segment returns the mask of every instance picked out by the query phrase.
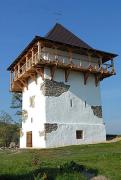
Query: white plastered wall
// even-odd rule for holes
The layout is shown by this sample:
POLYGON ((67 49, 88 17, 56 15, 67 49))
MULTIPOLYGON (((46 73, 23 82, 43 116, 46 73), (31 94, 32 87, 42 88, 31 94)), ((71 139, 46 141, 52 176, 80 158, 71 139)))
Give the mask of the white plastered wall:
POLYGON ((45 146, 45 141, 44 136, 40 136, 40 133, 42 133, 44 129, 44 123, 46 122, 45 115, 45 98, 40 90, 40 86, 43 81, 41 77, 39 76, 37 79, 37 84, 35 81, 31 80, 28 81, 28 91, 25 87, 23 93, 23 100, 22 109, 27 111, 28 113, 28 117, 26 121, 24 122, 22 122, 22 128, 23 136, 20 137, 20 147, 22 148, 26 148, 26 132, 31 131, 32 131, 32 146, 35 148, 39 148, 37 147, 44 148, 45 146), (34 108, 30 107, 30 98, 31 96, 35 96, 35 106, 34 108), (31 122, 31 118, 33 118, 33 122, 31 122))
MULTIPOLYGON (((43 82, 42 78, 38 75, 37 82, 30 80, 28 82, 28 90, 24 87, 23 96, 23 102, 22 109, 27 110, 28 114, 28 119, 22 123, 22 128, 23 136, 20 137, 20 148, 26 148, 26 132, 32 131, 32 145, 34 148, 38 148, 55 147, 69 145, 74 144, 93 143, 105 141, 106 134, 105 127, 103 122, 103 118, 99 118, 93 114, 91 106, 101 106, 100 89, 100 83, 96 88, 95 83, 94 75, 90 75, 87 81, 87 83, 85 86, 84 83, 83 74, 79 72, 75 72, 71 71, 67 83, 65 81, 65 77, 64 70, 57 69, 54 75, 54 80, 59 82, 63 82, 66 84, 71 86, 68 91, 57 97, 49 96, 44 96, 41 92, 40 87, 43 82), (46 138, 44 135, 44 123, 52 123, 50 124, 56 123, 58 126, 57 130, 46 134, 46 138), (84 135, 82 139, 76 139, 76 130, 83 130, 84 135), (35 96, 35 107, 33 108, 29 106, 29 99, 31 96, 35 96), (70 101, 72 101, 72 108, 70 105, 70 101), (33 122, 31 122, 31 118, 33 118, 33 122)), ((89 65, 88 58, 84 56, 73 54, 73 62, 79 64, 81 59, 84 67, 89 65)), ((45 79, 50 79, 50 69, 45 67, 44 73, 45 79)), ((60 53, 65 63, 68 60, 64 57, 68 53, 60 51, 60 53)), ((49 54, 42 54, 46 59, 55 60, 49 54)), ((98 60, 94 59, 92 65, 98 65, 98 60)), ((47 52, 52 51, 52 49, 46 48, 47 52)))

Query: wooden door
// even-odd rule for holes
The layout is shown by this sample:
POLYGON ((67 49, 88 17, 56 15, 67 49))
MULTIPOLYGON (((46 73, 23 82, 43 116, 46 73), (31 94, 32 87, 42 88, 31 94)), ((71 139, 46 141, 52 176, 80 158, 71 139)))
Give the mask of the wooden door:
POLYGON ((30 131, 26 133, 26 147, 32 147, 32 131, 30 131))

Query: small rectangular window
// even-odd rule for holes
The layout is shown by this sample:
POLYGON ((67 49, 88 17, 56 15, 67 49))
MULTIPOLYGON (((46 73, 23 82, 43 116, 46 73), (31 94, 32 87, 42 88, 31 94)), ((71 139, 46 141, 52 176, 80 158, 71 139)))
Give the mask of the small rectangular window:
POLYGON ((29 100, 30 100, 30 107, 34 108, 35 106, 35 96, 31 96, 29 100))
POLYGON ((33 123, 33 118, 31 116, 31 123, 33 123))
POLYGON ((72 108, 73 103, 72 105, 72 99, 70 99, 70 105, 72 108))
POLYGON ((81 130, 77 130, 76 133, 76 139, 83 139, 83 131, 81 130))
POLYGON ((86 109, 86 104, 87 104, 85 100, 85 107, 86 109))

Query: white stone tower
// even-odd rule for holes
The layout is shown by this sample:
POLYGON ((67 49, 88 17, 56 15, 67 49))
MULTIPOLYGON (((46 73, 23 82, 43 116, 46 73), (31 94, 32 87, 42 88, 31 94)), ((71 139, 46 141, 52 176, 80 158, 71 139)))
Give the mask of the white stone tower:
POLYGON ((96 143, 105 141, 106 135, 105 127, 102 115, 102 110, 100 94, 100 81, 115 74, 113 58, 117 56, 116 54, 109 53, 94 49, 74 35, 60 24, 56 24, 51 31, 49 31, 45 37, 36 36, 16 59, 9 67, 8 69, 11 75, 11 92, 21 92, 23 97, 22 111, 23 113, 22 120, 23 118, 20 139, 20 147, 23 148, 29 147, 38 148, 45 148, 63 146, 75 144, 96 143))

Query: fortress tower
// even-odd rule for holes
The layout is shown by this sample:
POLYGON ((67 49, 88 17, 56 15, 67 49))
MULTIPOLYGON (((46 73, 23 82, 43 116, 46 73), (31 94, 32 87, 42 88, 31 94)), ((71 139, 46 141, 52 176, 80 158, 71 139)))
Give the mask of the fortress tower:
POLYGON ((45 37, 36 36, 8 68, 11 78, 11 92, 21 92, 23 97, 22 112, 22 125, 20 137, 20 147, 23 148, 29 147, 38 148, 45 148, 63 146, 75 144, 96 143, 105 141, 106 135, 105 127, 102 115, 102 110, 100 92, 100 81, 115 74, 113 59, 118 55, 94 49, 65 28, 61 24, 56 24, 47 34, 45 37))

